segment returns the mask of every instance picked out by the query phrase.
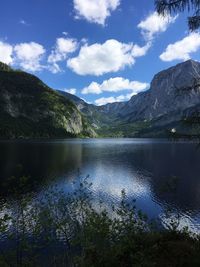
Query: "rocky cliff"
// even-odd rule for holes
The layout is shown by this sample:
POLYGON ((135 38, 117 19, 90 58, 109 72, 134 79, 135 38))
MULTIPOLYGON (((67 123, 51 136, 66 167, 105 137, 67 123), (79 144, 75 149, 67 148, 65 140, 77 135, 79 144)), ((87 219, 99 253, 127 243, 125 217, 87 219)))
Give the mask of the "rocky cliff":
POLYGON ((172 130, 181 131, 187 134, 194 134, 198 130, 200 135, 200 68, 200 63, 195 61, 189 60, 156 74, 151 83, 150 89, 133 97, 127 102, 114 103, 101 106, 92 105, 73 95, 60 91, 54 91, 36 77, 25 72, 12 70, 8 65, 0 63, 0 137, 8 138, 29 137, 61 137, 78 136, 89 137, 100 136, 151 137, 166 137, 172 130), (190 118, 194 118, 199 121, 194 127, 184 125, 183 121, 190 121, 190 118))
MULTIPOLYGON (((190 60, 182 63, 156 74, 151 83, 150 89, 146 92, 137 95, 132 97, 130 101, 119 111, 120 115, 127 117, 133 121, 138 120, 152 120, 167 115, 171 113, 177 113, 177 118, 181 119, 182 115, 185 110, 194 106, 200 104, 200 63, 195 61, 190 60)), ((170 119, 174 120, 173 115, 170 119)))
MULTIPOLYGON (((200 62, 189 60, 156 74, 151 83, 150 89, 137 95, 132 97, 128 102, 113 103, 98 107, 93 107, 99 115, 99 121, 98 123, 101 135, 104 131, 105 135, 124 136, 165 136, 174 126, 181 130, 186 127, 182 123, 185 118, 192 116, 197 113, 199 114, 200 106, 200 62), (105 125, 105 116, 109 124, 105 125), (104 118, 104 122, 102 122, 102 118, 104 118)), ((188 128, 183 130, 187 132, 188 128)), ((87 104, 89 108, 91 106, 87 104)))

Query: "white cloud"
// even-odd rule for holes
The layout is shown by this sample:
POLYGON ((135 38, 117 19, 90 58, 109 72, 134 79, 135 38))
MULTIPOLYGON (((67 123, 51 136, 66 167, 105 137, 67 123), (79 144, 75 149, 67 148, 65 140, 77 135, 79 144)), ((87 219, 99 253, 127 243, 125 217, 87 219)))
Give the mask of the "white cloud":
POLYGON ((106 18, 110 16, 112 11, 116 10, 117 8, 120 4, 120 0, 74 0, 74 7, 76 14, 76 18, 78 19, 83 18, 90 22, 96 23, 99 24, 104 25, 105 23, 106 18))
POLYGON ((57 38, 55 47, 51 52, 51 53, 48 58, 48 63, 50 63, 50 65, 49 69, 54 73, 61 71, 60 66, 59 68, 58 62, 65 60, 69 54, 74 52, 77 50, 78 46, 78 44, 76 40, 71 38, 66 38, 60 37, 62 38, 57 38))
POLYGON ((38 71, 42 69, 43 68, 41 64, 42 57, 45 53, 45 50, 43 46, 39 44, 34 42, 29 42, 31 43, 22 43, 15 46, 14 49, 15 55, 14 59, 14 63, 19 65, 19 66, 25 70, 30 71, 38 71))
POLYGON ((142 33, 145 39, 149 41, 151 41, 157 33, 165 32, 170 24, 174 23, 177 17, 178 16, 174 17, 166 14, 164 17, 157 14, 159 13, 155 12, 153 13, 151 13, 148 17, 143 20, 138 24, 138 28, 142 30, 142 33))
POLYGON ((182 60, 184 61, 190 59, 190 54, 196 52, 200 47, 200 34, 198 33, 192 33, 183 39, 174 43, 175 44, 169 44, 164 52, 160 55, 160 59, 164 61, 182 60))
POLYGON ((76 89, 75 88, 71 88, 69 89, 62 89, 62 91, 75 95, 76 93, 76 89))
POLYGON ((145 55, 149 47, 149 46, 140 47, 132 43, 126 44, 127 43, 122 43, 114 39, 111 39, 106 41, 106 42, 102 44, 96 43, 92 45, 85 44, 85 45, 81 47, 80 51, 78 56, 70 59, 67 62, 68 67, 72 69, 76 73, 80 75, 94 75, 99 76, 111 72, 116 72, 122 69, 126 66, 132 66, 135 62, 134 58, 145 55))
POLYGON ((0 61, 4 63, 9 64, 13 62, 12 54, 13 52, 13 48, 10 44, 0 41, 0 61))
POLYGON ((125 90, 131 90, 132 92, 132 94, 137 94, 137 93, 146 89, 150 86, 149 85, 148 83, 143 83, 136 81, 130 81, 129 79, 125 79, 121 77, 114 77, 116 78, 111 78, 108 80, 102 81, 104 82, 100 84, 96 82, 92 82, 88 87, 83 88, 82 93, 83 94, 90 94, 88 93, 96 94, 100 94, 104 92, 117 92, 125 90))
POLYGON ((148 42, 145 46, 141 47, 137 45, 138 44, 133 45, 132 50, 132 55, 134 58, 139 57, 146 55, 146 54, 151 46, 151 42, 148 42))
POLYGON ((24 20, 22 19, 18 22, 21 24, 27 26, 29 26, 29 24, 24 20))
POLYGON ((123 95, 121 95, 117 97, 106 97, 108 98, 104 97, 100 98, 95 100, 95 104, 99 106, 104 105, 109 103, 120 102, 126 100, 126 97, 123 95))
POLYGON ((115 96, 107 97, 103 97, 95 100, 95 104, 98 105, 104 105, 110 103, 118 102, 122 102, 130 100, 131 97, 135 95, 137 95, 137 92, 136 94, 133 90, 132 92, 125 95, 121 95, 114 97, 115 96))

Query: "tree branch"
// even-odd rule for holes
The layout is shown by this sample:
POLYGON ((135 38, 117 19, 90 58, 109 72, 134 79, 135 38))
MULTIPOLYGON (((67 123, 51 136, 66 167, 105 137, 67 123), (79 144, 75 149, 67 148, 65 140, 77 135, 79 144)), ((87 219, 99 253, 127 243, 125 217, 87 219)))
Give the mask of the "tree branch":
POLYGON ((185 8, 187 8, 189 12, 190 8, 191 10, 191 5, 192 5, 196 4, 192 1, 194 0, 156 0, 155 3, 156 9, 159 14, 164 15, 169 12, 169 13, 176 12, 181 12, 185 10, 185 8))

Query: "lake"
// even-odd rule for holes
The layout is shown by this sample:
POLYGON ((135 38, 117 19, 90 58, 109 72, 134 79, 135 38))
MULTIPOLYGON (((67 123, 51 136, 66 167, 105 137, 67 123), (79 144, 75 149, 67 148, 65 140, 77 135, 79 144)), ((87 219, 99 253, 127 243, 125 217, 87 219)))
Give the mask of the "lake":
POLYGON ((78 172, 83 177, 89 175, 92 183, 92 190, 96 200, 104 200, 106 204, 109 200, 116 204, 119 200, 121 195, 121 190, 125 188, 128 199, 136 199, 136 204, 138 208, 143 210, 150 218, 159 217, 165 220, 163 215, 165 210, 171 209, 174 214, 179 213, 181 217, 181 224, 189 226, 192 231, 200 231, 200 151, 195 143, 183 142, 176 142, 159 139, 69 139, 65 140, 37 141, 0 141, 0 176, 1 198, 10 198, 9 194, 3 185, 10 176, 21 175, 26 175, 31 177, 31 181, 37 182, 37 188, 34 187, 35 195, 43 193, 48 187, 56 185, 65 190, 70 189, 73 185, 73 181, 79 178, 78 172))

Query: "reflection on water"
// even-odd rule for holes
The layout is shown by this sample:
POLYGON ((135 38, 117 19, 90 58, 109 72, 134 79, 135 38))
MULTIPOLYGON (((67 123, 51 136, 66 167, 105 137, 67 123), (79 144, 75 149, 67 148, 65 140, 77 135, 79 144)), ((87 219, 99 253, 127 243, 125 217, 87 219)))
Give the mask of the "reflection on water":
POLYGON ((82 175, 90 175, 93 184, 92 189, 97 199, 111 199, 116 202, 120 197, 122 188, 126 190, 128 198, 137 198, 137 205, 151 217, 158 216, 162 216, 162 211, 166 208, 170 207, 182 214, 182 221, 192 221, 198 228, 200 220, 200 155, 200 151, 196 149, 196 145, 189 143, 176 143, 164 140, 132 139, 90 139, 86 140, 74 139, 68 140, 57 140, 48 142, 40 141, 16 142, 12 141, 8 142, 0 142, 0 183, 2 196, 7 189, 1 185, 11 176, 16 174, 19 170, 15 166, 24 166, 20 170, 21 174, 26 175, 30 175, 32 180, 37 182, 42 187, 38 187, 38 191, 42 193, 45 189, 42 186, 44 180, 48 185, 57 184, 62 188, 67 188, 72 181, 76 178, 78 169, 81 171, 82 175), (170 182, 171 177, 175 177, 176 185, 175 190, 162 190, 170 182))

